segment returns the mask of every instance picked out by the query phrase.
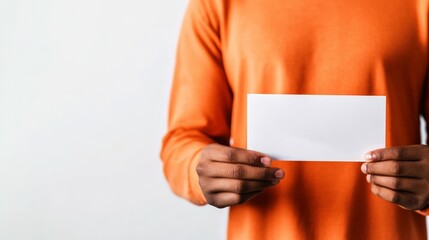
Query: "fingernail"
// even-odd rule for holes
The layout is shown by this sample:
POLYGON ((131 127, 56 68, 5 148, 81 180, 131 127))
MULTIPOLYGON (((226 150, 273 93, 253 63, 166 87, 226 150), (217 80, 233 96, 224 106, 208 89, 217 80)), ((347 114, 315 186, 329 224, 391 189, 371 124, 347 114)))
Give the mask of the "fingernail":
POLYGON ((365 160, 369 161, 372 160, 373 157, 371 153, 366 153, 365 156, 365 160))
POLYGON ((282 179, 284 176, 284 172, 281 170, 277 170, 275 173, 275 177, 279 179, 282 179))
POLYGON ((261 162, 264 166, 269 167, 271 164, 271 159, 268 157, 262 157, 261 160, 261 162))
POLYGON ((371 177, 372 176, 368 174, 367 176, 366 174, 366 180, 369 184, 370 183, 371 177))
POLYGON ((365 163, 361 165, 361 171, 366 174, 367 172, 367 164, 365 163))

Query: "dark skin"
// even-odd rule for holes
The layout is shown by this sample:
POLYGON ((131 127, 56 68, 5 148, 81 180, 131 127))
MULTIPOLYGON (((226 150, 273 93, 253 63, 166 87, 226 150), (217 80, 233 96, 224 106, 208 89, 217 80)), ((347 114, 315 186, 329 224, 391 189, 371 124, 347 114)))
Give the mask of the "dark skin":
MULTIPOLYGON (((197 173, 199 177, 199 183, 208 204, 221 208, 242 204, 265 190, 278 184, 285 175, 282 169, 271 167, 272 159, 267 155, 254 151, 220 145, 214 143, 206 146, 201 153, 201 159, 197 166, 197 173)), ((367 181, 371 184, 371 191, 380 198, 398 205, 403 208, 410 210, 419 210, 428 206, 429 202, 429 146, 423 145, 414 145, 381 149, 368 152, 365 156, 366 161, 362 166, 362 171, 366 176, 367 181)))
POLYGON ((201 158, 197 167, 197 173, 199 176, 199 183, 208 204, 221 208, 227 207, 243 203, 255 196, 259 194, 265 189, 277 185, 284 176, 283 170, 276 168, 271 168, 271 158, 264 154, 258 152, 215 144, 210 144, 201 151, 201 158))
POLYGON ((408 210, 419 210, 428 206, 429 200, 429 146, 423 145, 413 145, 411 146, 395 147, 375 150, 368 153, 364 156, 367 162, 362 165, 362 172, 366 174, 366 179, 371 185, 371 191, 376 195, 385 200, 396 204, 408 210))

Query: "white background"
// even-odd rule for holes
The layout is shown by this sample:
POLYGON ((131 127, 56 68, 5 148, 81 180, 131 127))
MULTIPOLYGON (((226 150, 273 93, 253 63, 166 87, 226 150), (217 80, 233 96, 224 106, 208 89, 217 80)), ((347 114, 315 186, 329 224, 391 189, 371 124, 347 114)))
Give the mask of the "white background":
POLYGON ((168 96, 172 74, 177 36, 187 0, 85 0, 64 1, 42 0, 0 0, 0 239, 63 239, 220 239, 224 238, 226 212, 210 207, 196 207, 174 196, 163 178, 159 153, 161 138, 165 131, 168 96))
POLYGON ((225 213, 210 207, 198 208, 173 195, 164 179, 159 154, 161 139, 166 127, 167 106, 177 38, 186 0, 80 0, 76 1, 22 0, 0 0, 0 239, 8 240, 21 239, 92 239, 220 239, 224 237, 225 213))

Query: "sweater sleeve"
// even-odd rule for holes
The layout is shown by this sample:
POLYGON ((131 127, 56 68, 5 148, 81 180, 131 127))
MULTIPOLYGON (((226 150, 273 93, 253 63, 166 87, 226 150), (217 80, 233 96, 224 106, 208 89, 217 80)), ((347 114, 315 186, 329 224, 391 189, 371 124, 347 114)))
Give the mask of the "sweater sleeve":
MULTIPOLYGON (((426 80, 425 86, 422 94, 422 114, 425 120, 426 124, 426 131, 427 135, 426 140, 426 144, 429 145, 429 76, 426 80)), ((425 216, 429 216, 429 206, 427 206, 427 207, 421 210, 417 211, 419 213, 425 216)))
POLYGON ((198 183, 198 176, 196 172, 196 167, 200 158, 200 152, 207 144, 215 142, 227 145, 230 137, 230 123, 232 103, 232 93, 227 80, 223 66, 218 17, 215 12, 215 1, 197 0, 191 0, 186 11, 179 39, 176 63, 171 92, 169 109, 168 126, 167 132, 163 139, 161 154, 164 174, 173 192, 177 195, 199 205, 205 205, 206 201, 198 183))
POLYGON ((423 103, 422 114, 425 120, 426 124, 426 144, 429 145, 429 76, 426 80, 426 83, 424 91, 422 97, 423 95, 423 103))

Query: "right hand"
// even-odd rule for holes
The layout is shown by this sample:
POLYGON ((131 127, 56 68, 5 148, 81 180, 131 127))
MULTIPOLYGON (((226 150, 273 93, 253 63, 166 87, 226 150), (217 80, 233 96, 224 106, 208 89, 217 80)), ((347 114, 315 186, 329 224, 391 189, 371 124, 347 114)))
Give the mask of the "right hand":
POLYGON ((235 148, 214 143, 206 146, 201 153, 201 158, 197 166, 196 170, 199 177, 199 184, 206 199, 208 204, 221 208, 227 207, 243 203, 255 196, 261 193, 265 189, 277 185, 284 176, 284 171, 278 168, 271 168, 271 159, 269 156, 250 150, 235 148))

